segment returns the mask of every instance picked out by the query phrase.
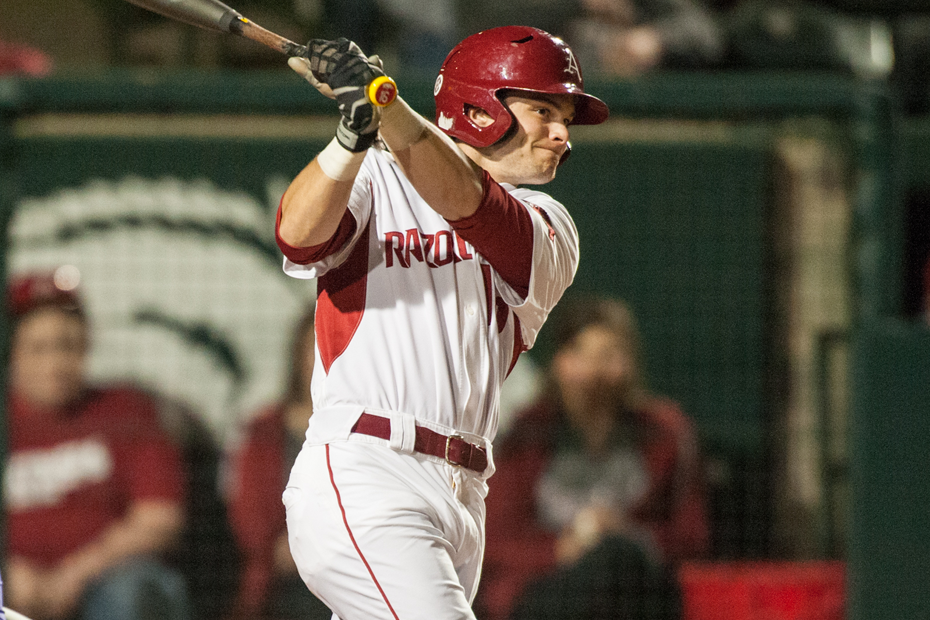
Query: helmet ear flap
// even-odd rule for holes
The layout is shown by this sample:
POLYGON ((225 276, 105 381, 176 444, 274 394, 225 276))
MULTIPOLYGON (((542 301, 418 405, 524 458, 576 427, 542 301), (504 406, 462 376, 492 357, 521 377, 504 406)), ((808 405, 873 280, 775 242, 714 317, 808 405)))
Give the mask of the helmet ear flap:
POLYGON ((447 78, 437 90, 435 97, 437 109, 437 126, 449 135, 477 148, 489 146, 499 141, 510 128, 514 120, 512 114, 497 96, 496 89, 470 85, 447 78), (490 124, 482 126, 474 122, 468 115, 469 108, 484 110, 492 120, 490 124))

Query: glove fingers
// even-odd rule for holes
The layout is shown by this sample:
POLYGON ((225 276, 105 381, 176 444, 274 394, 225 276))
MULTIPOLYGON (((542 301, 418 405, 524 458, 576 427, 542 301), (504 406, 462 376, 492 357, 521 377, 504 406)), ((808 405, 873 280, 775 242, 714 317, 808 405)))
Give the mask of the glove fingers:
MULTIPOLYGON (((307 59, 309 60, 311 69, 320 81, 327 82, 329 76, 335 68, 337 63, 344 55, 344 51, 340 51, 340 41, 333 41, 322 39, 311 39, 307 45, 307 59)), ((347 45, 342 46, 347 49, 347 45)))
POLYGON ((310 67, 319 81, 328 82, 329 77, 336 69, 338 65, 348 59, 358 57, 365 58, 364 54, 357 44, 345 38, 340 38, 334 41, 322 39, 312 39, 308 42, 306 58, 310 61, 310 67))
POLYGON ((335 95, 330 87, 316 78, 311 70, 311 64, 308 59, 301 57, 292 57, 288 59, 288 66, 312 85, 323 95, 331 99, 335 99, 335 95))

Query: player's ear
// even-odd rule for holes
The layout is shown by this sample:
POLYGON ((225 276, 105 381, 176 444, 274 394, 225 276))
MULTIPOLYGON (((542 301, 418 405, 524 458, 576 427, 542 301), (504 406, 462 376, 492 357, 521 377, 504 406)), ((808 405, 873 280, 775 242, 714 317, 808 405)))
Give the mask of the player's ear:
POLYGON ((466 115, 471 122, 475 125, 482 128, 488 127, 494 122, 494 118, 485 110, 479 107, 470 105, 466 105, 465 110, 466 115))

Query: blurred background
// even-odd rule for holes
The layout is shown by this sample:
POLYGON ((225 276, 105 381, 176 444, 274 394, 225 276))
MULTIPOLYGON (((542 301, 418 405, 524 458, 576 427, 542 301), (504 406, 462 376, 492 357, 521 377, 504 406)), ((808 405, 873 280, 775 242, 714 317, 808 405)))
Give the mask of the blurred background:
MULTIPOLYGON (((710 551, 680 571, 686 618, 922 619, 930 618, 930 456, 930 68, 930 1, 908 0, 247 0, 231 6, 251 20, 294 41, 345 35, 382 58, 411 106, 432 118, 432 83, 448 50, 463 37, 486 27, 513 24, 538 26, 566 39, 577 53, 589 91, 607 101, 613 114, 606 125, 573 129, 573 156, 546 190, 569 207, 581 233, 583 257, 573 290, 625 298, 639 319, 649 385, 679 403, 698 429, 709 509, 710 551)), ((132 382, 192 414, 202 430, 187 475, 217 501, 188 511, 190 543, 205 550, 187 569, 198 619, 226 617, 238 583, 239 565, 223 521, 225 465, 253 417, 285 390, 292 330, 315 297, 314 284, 285 278, 273 235, 275 210, 288 182, 332 136, 336 109, 288 70, 282 57, 254 42, 173 22, 121 0, 6 0, 0 24, 0 206, 5 238, 2 272, 7 276, 68 266, 77 271, 92 330, 89 372, 96 381, 132 382)), ((506 385, 502 433, 516 411, 534 398, 553 350, 545 331, 506 385)))

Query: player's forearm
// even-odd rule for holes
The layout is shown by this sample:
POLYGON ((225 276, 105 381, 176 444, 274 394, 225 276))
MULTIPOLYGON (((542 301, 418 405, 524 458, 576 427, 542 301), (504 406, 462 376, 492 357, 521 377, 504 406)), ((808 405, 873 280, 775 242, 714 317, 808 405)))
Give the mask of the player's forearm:
POLYGON ((480 171, 462 152, 451 139, 414 111, 399 96, 396 101, 383 111, 381 123, 381 137, 391 150, 405 175, 423 199, 438 213, 448 220, 453 221, 470 216, 477 210, 483 194, 480 171))
POLYGON ((183 528, 184 516, 181 507, 171 502, 147 501, 132 508, 126 517, 106 530, 94 541, 64 559, 58 569, 70 573, 84 583, 88 583, 109 569, 134 556, 159 554, 165 552, 178 542, 183 528))
POLYGON ((282 240, 293 247, 309 247, 323 243, 330 239, 336 231, 347 206, 354 180, 354 174, 351 180, 336 180, 327 175, 316 158, 294 179, 283 196, 281 206, 281 220, 278 233, 282 240))

